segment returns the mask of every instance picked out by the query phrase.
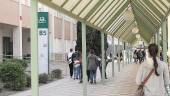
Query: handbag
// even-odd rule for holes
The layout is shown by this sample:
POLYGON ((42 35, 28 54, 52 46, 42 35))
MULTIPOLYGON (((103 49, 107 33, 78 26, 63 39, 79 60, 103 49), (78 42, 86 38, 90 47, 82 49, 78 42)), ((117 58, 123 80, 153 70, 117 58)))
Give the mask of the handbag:
POLYGON ((144 96, 144 89, 143 91, 144 86, 154 71, 154 69, 152 69, 148 75, 140 85, 139 85, 137 90, 135 96, 144 96))

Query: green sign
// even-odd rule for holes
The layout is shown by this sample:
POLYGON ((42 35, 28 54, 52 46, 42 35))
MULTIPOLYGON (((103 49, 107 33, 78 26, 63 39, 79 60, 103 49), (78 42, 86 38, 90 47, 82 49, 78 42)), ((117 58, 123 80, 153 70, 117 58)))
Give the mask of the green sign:
POLYGON ((38 12, 38 28, 48 28, 48 12, 38 12))

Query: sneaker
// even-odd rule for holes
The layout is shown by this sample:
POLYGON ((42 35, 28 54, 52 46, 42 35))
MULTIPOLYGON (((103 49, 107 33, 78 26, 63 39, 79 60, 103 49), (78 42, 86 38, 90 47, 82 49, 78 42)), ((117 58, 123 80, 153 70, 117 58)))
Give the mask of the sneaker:
POLYGON ((96 80, 95 79, 94 84, 96 84, 96 80))
POLYGON ((94 83, 92 82, 94 81, 90 81, 90 84, 94 83))
POLYGON ((79 83, 83 83, 82 79, 79 83))

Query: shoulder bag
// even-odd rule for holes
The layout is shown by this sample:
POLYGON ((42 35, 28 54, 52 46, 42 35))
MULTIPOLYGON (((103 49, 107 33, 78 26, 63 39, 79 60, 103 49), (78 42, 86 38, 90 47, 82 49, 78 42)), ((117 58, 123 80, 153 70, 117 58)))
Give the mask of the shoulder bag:
POLYGON ((151 76, 154 71, 154 69, 152 69, 148 75, 141 84, 141 86, 140 84, 136 92, 135 96, 144 96, 144 89, 143 91, 144 86, 151 76))

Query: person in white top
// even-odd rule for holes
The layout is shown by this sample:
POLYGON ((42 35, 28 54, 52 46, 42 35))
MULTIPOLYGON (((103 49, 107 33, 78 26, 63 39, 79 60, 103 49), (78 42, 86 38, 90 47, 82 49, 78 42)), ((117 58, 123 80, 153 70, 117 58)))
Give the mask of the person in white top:
POLYGON ((72 79, 73 73, 73 60, 72 59, 73 49, 70 49, 70 51, 67 56, 67 60, 69 65, 70 72, 70 76, 72 79))
POLYGON ((142 84, 148 75, 151 71, 153 69, 155 70, 150 77, 146 83, 145 82, 144 89, 144 96, 170 96, 169 93, 170 92, 169 88, 170 80, 169 75, 168 64, 162 61, 159 61, 161 60, 157 57, 158 51, 158 46, 155 44, 150 44, 148 47, 149 54, 147 55, 149 55, 146 61, 143 62, 140 67, 137 74, 136 81, 137 84, 140 85, 142 84))

